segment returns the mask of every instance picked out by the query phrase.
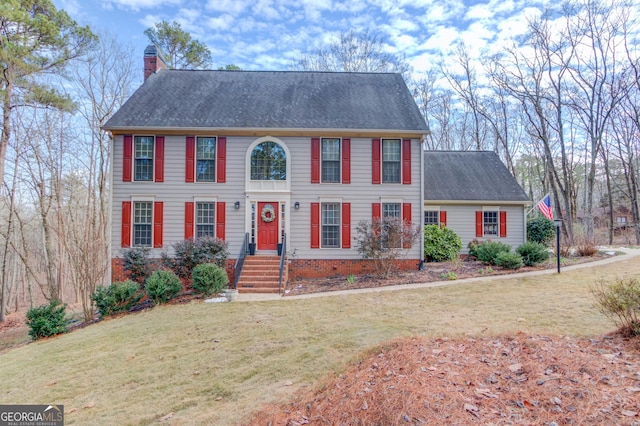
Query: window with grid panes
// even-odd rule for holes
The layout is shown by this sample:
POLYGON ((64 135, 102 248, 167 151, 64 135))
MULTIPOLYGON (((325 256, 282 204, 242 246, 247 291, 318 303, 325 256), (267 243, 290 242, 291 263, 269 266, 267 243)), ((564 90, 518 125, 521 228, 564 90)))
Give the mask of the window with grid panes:
POLYGON ((136 136, 134 139, 134 179, 137 181, 153 181, 153 169, 154 147, 154 136, 136 136))
MULTIPOLYGON (((392 218, 396 219, 401 219, 401 203, 382 203, 382 215, 383 219, 388 219, 392 218)), ((389 247, 393 248, 397 248, 401 246, 401 242, 402 236, 400 235, 389 233, 389 247)))
POLYGON ((340 247, 340 203, 322 203, 321 212, 322 231, 321 229, 322 240, 321 244, 323 248, 335 248, 340 247))
POLYGON ((282 180, 286 180, 286 154, 283 148, 275 142, 271 141, 267 141, 259 144, 253 150, 251 156, 251 180, 273 180, 277 181, 282 180))
POLYGON ((498 211, 483 211, 483 227, 484 231, 483 232, 485 236, 498 236, 498 211))
POLYGON ((215 202, 196 202, 196 238, 205 237, 215 237, 215 202))
POLYGON ((424 211, 424 224, 427 225, 439 225, 439 211, 424 211))
POLYGON ((382 183, 401 183, 401 141, 398 139, 382 139, 382 183))
POLYGON ((214 182, 216 177, 215 172, 216 146, 216 137, 198 137, 196 145, 196 156, 197 160, 196 181, 214 182))
POLYGON ((322 176, 322 182, 327 183, 340 183, 340 139, 336 138, 323 138, 321 141, 322 176))
POLYGON ((133 245, 139 247, 151 247, 152 243, 152 231, 153 209, 153 202, 133 202, 133 245))

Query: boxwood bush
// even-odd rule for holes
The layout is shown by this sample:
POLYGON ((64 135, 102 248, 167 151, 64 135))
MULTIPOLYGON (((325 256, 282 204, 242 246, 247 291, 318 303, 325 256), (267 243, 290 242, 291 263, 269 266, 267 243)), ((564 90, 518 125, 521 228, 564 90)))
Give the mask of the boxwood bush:
POLYGON ((502 251, 497 254, 495 261, 495 265, 508 269, 520 269, 523 265, 523 259, 519 254, 510 252, 506 252, 502 251))
POLYGON ((475 255, 478 260, 486 264, 496 265, 496 260, 498 255, 503 252, 510 253, 511 248, 508 244, 500 242, 488 241, 484 241, 475 247, 475 255))
POLYGON ((214 264, 210 263, 203 263, 205 264, 200 264, 194 267, 192 278, 194 291, 204 294, 206 296, 213 294, 219 293, 229 281, 226 271, 214 264))
POLYGON ((58 300, 51 300, 48 305, 43 305, 29 309, 26 315, 27 320, 26 323, 30 328, 29 335, 33 340, 68 332, 65 309, 67 305, 58 300))
POLYGON ((517 248, 516 251, 522 258, 523 262, 525 266, 534 266, 545 261, 549 259, 549 253, 544 245, 536 242, 529 241, 524 243, 517 248))
POLYGON ((462 240, 454 231, 446 227, 441 227, 437 225, 426 225, 424 228, 424 257, 428 260, 438 262, 456 259, 462 247, 462 240))
POLYGON ((109 287, 101 286, 97 287, 91 298, 95 304, 98 311, 102 317, 112 315, 129 310, 132 307, 139 302, 143 295, 140 290, 140 284, 131 280, 127 280, 122 282, 113 282, 109 287))
POLYGON ((161 270, 159 271, 154 271, 145 283, 145 291, 150 299, 156 304, 164 303, 172 299, 182 290, 182 284, 177 275, 170 271, 161 270))
POLYGON ((545 217, 539 217, 529 221, 527 224, 527 240, 533 242, 539 243, 548 246, 553 240, 556 234, 555 226, 553 221, 548 219, 545 217))

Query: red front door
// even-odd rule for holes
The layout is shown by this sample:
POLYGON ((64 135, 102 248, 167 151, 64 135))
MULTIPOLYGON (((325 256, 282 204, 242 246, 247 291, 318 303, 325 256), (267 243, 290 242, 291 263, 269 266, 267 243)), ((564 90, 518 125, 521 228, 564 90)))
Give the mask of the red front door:
POLYGON ((278 238, 278 203, 264 202, 258 202, 258 207, 257 211, 258 215, 257 221, 258 235, 257 250, 277 250, 278 238))

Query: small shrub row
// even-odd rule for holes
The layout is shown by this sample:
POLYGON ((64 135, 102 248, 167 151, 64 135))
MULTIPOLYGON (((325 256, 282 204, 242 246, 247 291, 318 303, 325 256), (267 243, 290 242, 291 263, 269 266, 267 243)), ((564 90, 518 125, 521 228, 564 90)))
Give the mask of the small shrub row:
POLYGON ((108 286, 98 286, 95 292, 91 295, 91 299, 95 304, 98 311, 102 317, 112 315, 129 310, 133 306, 140 301, 143 296, 140 290, 140 284, 131 280, 127 280, 122 282, 115 282, 108 286))
POLYGON ((468 244, 469 254, 485 264, 499 266, 509 269, 517 269, 523 266, 534 266, 549 259, 549 253, 544 245, 536 242, 527 242, 521 245, 516 249, 515 253, 511 252, 511 247, 507 244, 501 242, 487 241, 481 242, 474 240, 468 244))

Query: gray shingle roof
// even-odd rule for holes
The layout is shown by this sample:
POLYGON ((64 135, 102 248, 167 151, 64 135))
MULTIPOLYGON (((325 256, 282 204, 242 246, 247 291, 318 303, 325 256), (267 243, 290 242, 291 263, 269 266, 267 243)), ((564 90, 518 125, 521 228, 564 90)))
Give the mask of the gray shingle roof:
POLYGON ((323 129, 404 130, 420 134, 427 132, 427 126, 400 74, 263 71, 219 71, 163 70, 150 76, 145 82, 111 118, 105 125, 104 129, 147 128, 248 128, 323 129))
POLYGON ((489 151, 426 151, 424 155, 424 196, 426 201, 433 200, 472 201, 499 201, 520 202, 524 204, 530 200, 495 152, 489 151))

